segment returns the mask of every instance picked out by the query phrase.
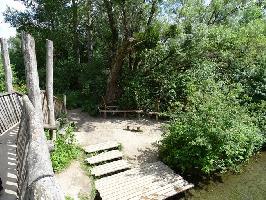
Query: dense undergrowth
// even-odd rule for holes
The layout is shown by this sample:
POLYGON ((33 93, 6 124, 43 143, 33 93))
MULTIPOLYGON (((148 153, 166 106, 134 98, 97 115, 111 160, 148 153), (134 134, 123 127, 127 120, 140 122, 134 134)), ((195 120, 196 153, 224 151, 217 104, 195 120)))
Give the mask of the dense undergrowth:
POLYGON ((180 109, 174 113, 172 113, 173 119, 168 128, 168 130, 165 134, 160 149, 160 156, 163 161, 174 168, 180 170, 184 173, 197 174, 211 174, 217 172, 223 172, 229 170, 237 170, 240 165, 246 161, 256 152, 261 148, 265 141, 265 138, 256 122, 256 118, 252 117, 246 107, 242 106, 240 96, 242 91, 241 87, 229 88, 227 84, 223 81, 215 81, 212 72, 209 67, 204 70, 200 69, 189 71, 190 78, 187 82, 185 91, 187 95, 186 104, 179 104, 180 109))
MULTIPOLYGON (((98 106, 103 105, 103 99, 112 68, 121 64, 123 67, 117 69, 117 80, 112 83, 119 88, 115 104, 124 109, 142 109, 146 111, 159 111, 171 117, 169 126, 161 143, 160 152, 161 159, 169 165, 186 173, 196 172, 206 174, 236 169, 265 144, 266 116, 266 30, 265 1, 241 1, 237 0, 227 1, 223 0, 211 1, 188 0, 177 3, 176 1, 90 1, 94 9, 93 19, 95 23, 93 30, 93 57, 88 56, 89 49, 87 33, 87 4, 81 1, 77 4, 68 4, 58 0, 53 1, 41 0, 39 7, 29 3, 25 3, 27 8, 32 11, 25 14, 9 10, 6 14, 7 21, 21 30, 28 31, 35 37, 41 88, 45 88, 45 42, 47 38, 53 40, 55 48, 54 76, 55 94, 67 94, 67 103, 70 108, 82 107, 86 111, 93 115, 98 115, 98 106), (72 11, 77 11, 81 20, 72 25, 72 11), (128 49, 123 46, 129 38, 134 42, 128 49), (152 21, 147 27, 148 15, 154 11, 152 21), (111 15, 116 21, 109 20, 111 15), (53 8, 57 8, 59 12, 54 12, 53 8), (121 60, 116 55, 124 56, 121 60), (51 22, 51 14, 55 21, 51 22)), ((25 80, 24 68, 19 37, 10 40, 10 57, 17 79, 21 81, 25 80)), ((65 166, 76 154, 76 149, 72 146, 67 144, 68 139, 60 136, 58 143, 59 148, 53 157, 55 169, 61 170, 60 162, 65 166)), ((0 89, 3 89, 3 73, 0 67, 0 89)))
POLYGON ((78 158, 79 155, 81 155, 82 151, 78 145, 77 146, 73 131, 75 127, 75 125, 71 123, 65 128, 65 134, 57 134, 57 137, 55 143, 55 149, 51 154, 51 158, 52 164, 54 171, 58 173, 59 172, 63 170, 70 165, 73 160, 78 158))

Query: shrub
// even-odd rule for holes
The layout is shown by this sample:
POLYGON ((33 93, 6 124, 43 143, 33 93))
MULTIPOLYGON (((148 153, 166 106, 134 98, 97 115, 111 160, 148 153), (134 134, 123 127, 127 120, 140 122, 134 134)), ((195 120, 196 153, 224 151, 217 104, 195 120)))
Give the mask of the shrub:
POLYGON ((208 174, 215 172, 222 172, 228 170, 235 170, 240 164, 244 162, 258 150, 263 144, 263 137, 259 129, 255 124, 253 118, 249 116, 245 108, 238 103, 238 96, 241 90, 240 86, 231 87, 227 86, 225 82, 220 81, 216 81, 210 66, 206 67, 202 66, 200 70, 195 70, 188 74, 188 79, 185 92, 187 97, 185 105, 179 106, 183 108, 176 112, 175 116, 163 138, 160 149, 160 156, 163 161, 172 167, 187 173, 191 173, 198 172, 208 174))
POLYGON ((58 135, 58 136, 55 143, 55 151, 53 151, 51 155, 52 165, 55 172, 59 172, 66 168, 70 164, 73 159, 76 159, 80 152, 79 148, 78 147, 75 143, 74 132, 73 134, 74 126, 73 124, 70 124, 66 130, 66 131, 65 135, 58 135))

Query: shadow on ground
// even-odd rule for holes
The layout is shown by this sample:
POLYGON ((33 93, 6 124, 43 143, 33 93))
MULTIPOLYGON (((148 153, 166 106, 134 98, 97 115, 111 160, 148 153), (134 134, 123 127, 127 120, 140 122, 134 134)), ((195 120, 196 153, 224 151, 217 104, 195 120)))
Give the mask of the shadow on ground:
POLYGON ((16 162, 16 138, 18 130, 18 126, 15 126, 1 135, 0 136, 0 176, 2 180, 4 189, 4 193, 0 196, 0 200, 13 200, 17 199, 17 183, 16 162))
MULTIPOLYGON (((118 125, 120 124, 121 125, 125 123, 125 121, 129 124, 136 124, 136 121, 139 126, 145 125, 149 126, 153 126, 154 124, 158 124, 158 122, 153 120, 148 120, 144 118, 137 119, 139 118, 135 117, 137 118, 120 118, 116 116, 110 116, 105 119, 106 118, 98 117, 93 117, 88 114, 88 113, 80 111, 82 110, 80 109, 73 109, 68 112, 68 119, 71 121, 75 122, 76 125, 80 132, 81 131, 87 132, 94 131, 96 127, 94 124, 97 123, 114 123, 118 125)), ((160 129, 159 129, 157 130, 162 130, 160 129)))

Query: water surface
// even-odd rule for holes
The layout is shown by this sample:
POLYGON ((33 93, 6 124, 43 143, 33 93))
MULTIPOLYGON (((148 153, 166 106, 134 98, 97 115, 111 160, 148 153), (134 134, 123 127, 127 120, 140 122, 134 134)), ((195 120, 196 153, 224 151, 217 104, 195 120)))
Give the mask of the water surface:
POLYGON ((266 200, 266 150, 253 157, 246 166, 242 168, 240 173, 238 174, 227 173, 221 176, 214 179, 207 184, 200 184, 193 189, 186 193, 183 199, 194 200, 266 200))

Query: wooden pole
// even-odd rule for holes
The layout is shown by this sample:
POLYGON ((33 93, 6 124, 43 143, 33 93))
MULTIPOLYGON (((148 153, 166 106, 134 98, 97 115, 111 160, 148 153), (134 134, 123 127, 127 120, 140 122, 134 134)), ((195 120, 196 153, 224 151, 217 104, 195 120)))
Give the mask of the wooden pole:
POLYGON ((34 38, 30 35, 26 33, 22 32, 22 47, 24 58, 24 62, 26 70, 26 78, 28 93, 29 98, 31 101, 35 109, 35 111, 39 117, 40 122, 43 124, 43 116, 41 100, 41 94, 39 86, 39 80, 37 68, 37 63, 35 49, 35 43, 34 38))
MULTIPOLYGON (((19 139, 26 139, 24 137, 28 138, 28 145, 25 145, 26 149, 28 148, 26 156, 23 158, 19 158, 20 163, 19 164, 24 163, 24 167, 18 172, 27 178, 23 181, 21 186, 19 186, 22 190, 19 196, 19 199, 35 199, 58 200, 64 200, 65 198, 60 186, 56 183, 55 176, 53 171, 46 139, 44 134, 43 125, 39 123, 39 116, 36 112, 36 108, 34 108, 32 104, 26 95, 22 97, 23 99, 25 110, 25 117, 21 119, 24 120, 24 126, 20 129, 18 141, 18 148, 20 148, 23 142, 19 139)), ((25 151, 25 149, 20 149, 20 151, 25 151)))
POLYGON ((12 80, 13 79, 12 74, 12 70, 11 68, 9 55, 8 48, 8 44, 6 39, 1 38, 0 41, 1 41, 2 57, 3 63, 5 74, 5 80, 6 92, 11 92, 13 91, 12 80))
POLYGON ((63 99, 64 111, 66 115, 67 113, 66 100, 66 95, 63 95, 63 99))
MULTIPOLYGON (((50 126, 55 126, 55 115, 54 111, 53 92, 53 42, 49 40, 46 40, 46 92, 47 96, 48 114, 48 122, 50 126)), ((56 140, 56 131, 54 130, 52 130, 52 139, 55 140, 56 140)))

